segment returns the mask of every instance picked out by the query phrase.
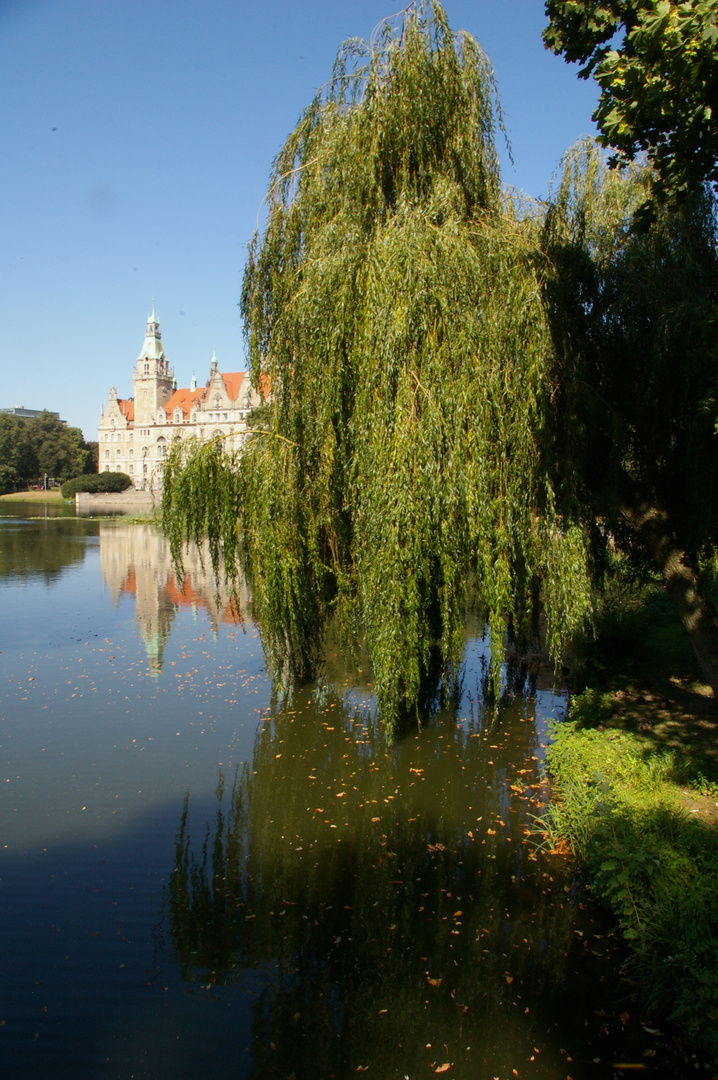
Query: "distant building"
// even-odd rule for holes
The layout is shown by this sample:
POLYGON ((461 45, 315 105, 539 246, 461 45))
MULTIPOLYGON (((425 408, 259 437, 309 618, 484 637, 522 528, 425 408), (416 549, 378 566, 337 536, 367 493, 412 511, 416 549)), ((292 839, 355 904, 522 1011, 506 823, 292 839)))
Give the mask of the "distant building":
MULTIPOLYGON (((0 408, 0 414, 5 414, 14 415, 23 418, 33 418, 41 415, 46 412, 60 422, 60 414, 49 410, 38 410, 26 409, 23 405, 10 408, 0 408)), ((68 423, 65 421, 61 421, 64 424, 68 423)))
POLYGON ((153 311, 148 321, 143 345, 132 374, 133 396, 127 399, 118 398, 116 388, 110 390, 109 401, 101 416, 99 427, 99 454, 98 471, 120 471, 128 474, 139 491, 160 487, 165 458, 173 441, 193 436, 202 442, 224 436, 230 448, 239 449, 244 441, 247 413, 260 403, 260 397, 251 387, 247 372, 220 373, 214 354, 211 361, 209 380, 199 388, 193 375, 191 388, 178 388, 162 344, 159 322, 153 311))

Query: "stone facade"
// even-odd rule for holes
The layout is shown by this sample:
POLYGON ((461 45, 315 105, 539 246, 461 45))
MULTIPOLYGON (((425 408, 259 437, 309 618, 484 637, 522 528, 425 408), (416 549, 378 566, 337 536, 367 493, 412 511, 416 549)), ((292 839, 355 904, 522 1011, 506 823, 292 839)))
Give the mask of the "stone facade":
POLYGON ((174 440, 194 437, 203 442, 216 437, 224 438, 229 449, 240 449, 245 436, 247 415, 260 401, 259 395, 252 389, 247 372, 220 373, 216 357, 212 357, 209 380, 200 388, 193 377, 191 388, 178 388, 162 344, 159 322, 153 312, 148 320, 143 346, 132 373, 133 397, 120 399, 114 386, 110 391, 109 401, 101 416, 99 427, 99 471, 126 472, 132 479, 136 490, 155 490, 161 487, 164 460, 174 440))

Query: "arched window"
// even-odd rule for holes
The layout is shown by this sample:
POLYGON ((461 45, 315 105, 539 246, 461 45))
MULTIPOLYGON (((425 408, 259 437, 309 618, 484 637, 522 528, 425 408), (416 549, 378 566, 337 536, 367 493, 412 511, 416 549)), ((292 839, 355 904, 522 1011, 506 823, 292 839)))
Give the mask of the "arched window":
POLYGON ((110 456, 110 452, 108 448, 106 451, 105 449, 105 457, 107 460, 110 456))

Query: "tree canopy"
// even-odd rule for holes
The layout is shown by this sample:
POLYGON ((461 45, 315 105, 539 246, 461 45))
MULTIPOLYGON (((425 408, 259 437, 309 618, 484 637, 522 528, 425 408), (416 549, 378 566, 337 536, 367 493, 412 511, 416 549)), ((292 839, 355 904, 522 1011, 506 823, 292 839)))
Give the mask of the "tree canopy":
MULTIPOLYGON (((654 171, 652 192, 659 202, 680 200, 704 182, 718 183, 718 0, 547 0, 545 8, 551 22, 544 32, 544 42, 553 52, 584 65, 579 74, 583 78, 594 76, 602 91, 594 118, 601 132, 600 141, 615 151, 613 163, 625 164, 645 150, 654 171)), ((647 199, 642 206, 644 219, 651 205, 647 199)))
POLYGON ((32 483, 46 475, 61 481, 97 467, 96 444, 86 443, 80 429, 68 427, 50 412, 44 411, 37 416, 23 417, 13 414, 0 414, 0 491, 7 491, 14 485, 32 483))
MULTIPOLYGON (((706 321, 715 302, 715 219, 707 202, 642 238, 629 234, 630 215, 647 192, 647 175, 634 169, 610 174, 595 147, 579 147, 570 157, 548 210, 502 195, 494 139, 502 124, 490 63, 474 38, 452 32, 438 3, 421 3, 368 44, 352 40, 340 50, 332 78, 307 109, 275 161, 264 224, 250 248, 241 298, 254 383, 272 386, 240 457, 225 455, 220 444, 176 446, 168 459, 163 500, 164 523, 177 558, 186 540, 207 537, 217 567, 222 553, 230 575, 237 557, 250 580, 264 643, 279 675, 287 680, 310 673, 329 623, 336 622, 347 645, 363 640, 372 662, 379 708, 387 725, 418 702, 421 681, 438 653, 448 674, 461 656, 466 608, 479 603, 487 613, 495 663, 501 659, 507 617, 516 639, 528 640, 542 612, 553 656, 586 627, 601 559, 621 506, 635 505, 639 487, 649 500, 666 498, 670 512, 692 499, 692 469, 706 449, 715 457, 710 407, 704 407, 714 369, 706 321), (677 297, 670 292, 678 274, 685 274, 677 297)), ((692 552, 703 550, 714 530, 713 488, 702 517, 690 511, 692 552)))
POLYGON ((639 561, 647 552, 660 570, 713 690, 718 695, 718 626, 712 606, 704 601, 714 588, 718 531, 717 361, 718 357, 718 241, 715 199, 706 188, 693 193, 677 211, 658 208, 650 228, 637 234, 631 227, 637 207, 643 206, 653 178, 647 169, 608 170, 599 149, 586 142, 568 154, 561 182, 550 202, 545 219, 543 245, 552 267, 546 290, 555 342, 555 400, 561 421, 552 423, 552 460, 557 485, 568 484, 573 496, 610 539, 639 561))

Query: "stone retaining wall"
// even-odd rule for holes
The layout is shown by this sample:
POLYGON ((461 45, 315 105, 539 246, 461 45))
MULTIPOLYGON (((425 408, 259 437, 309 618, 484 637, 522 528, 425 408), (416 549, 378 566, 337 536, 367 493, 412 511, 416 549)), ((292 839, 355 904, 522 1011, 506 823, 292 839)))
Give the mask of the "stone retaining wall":
POLYGON ((124 513, 151 513, 156 505, 151 491, 139 491, 132 489, 123 492, 97 493, 78 492, 75 496, 76 510, 83 513, 103 512, 108 510, 112 510, 124 513))

